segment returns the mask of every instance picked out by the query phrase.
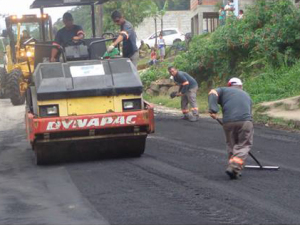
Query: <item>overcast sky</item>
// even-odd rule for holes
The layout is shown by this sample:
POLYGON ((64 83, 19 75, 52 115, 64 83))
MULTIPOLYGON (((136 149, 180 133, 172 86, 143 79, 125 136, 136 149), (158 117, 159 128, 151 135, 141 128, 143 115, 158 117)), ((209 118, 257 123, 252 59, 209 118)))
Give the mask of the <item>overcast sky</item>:
MULTIPOLYGON (((40 10, 34 10, 30 9, 30 5, 32 4, 33 0, 0 0, 0 14, 18 15, 27 14, 38 14, 40 10)), ((62 7, 58 8, 53 8, 45 9, 45 13, 47 13, 52 17, 52 21, 54 22, 63 15, 64 12, 70 9, 70 7, 62 7)), ((5 29, 4 21, 1 17, 0 28, 1 29, 5 29)))

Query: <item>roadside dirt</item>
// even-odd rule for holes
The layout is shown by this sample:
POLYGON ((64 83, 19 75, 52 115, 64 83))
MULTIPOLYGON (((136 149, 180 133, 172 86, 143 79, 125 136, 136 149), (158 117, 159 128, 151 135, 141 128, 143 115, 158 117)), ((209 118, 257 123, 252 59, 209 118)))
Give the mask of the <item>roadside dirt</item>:
MULTIPOLYGON (((265 102, 258 105, 258 111, 254 112, 262 116, 267 116, 272 119, 281 119, 287 123, 285 124, 281 124, 263 121, 253 121, 256 123, 267 127, 271 127, 276 129, 292 131, 299 132, 298 126, 300 129, 300 95, 295 97, 289 98, 276 101, 269 102, 265 102), (286 124, 293 123, 296 129, 292 128, 286 124)), ((160 113, 161 114, 175 116, 181 116, 181 112, 180 110, 159 105, 155 105, 155 110, 156 114, 160 113)), ((205 113, 200 115, 200 117, 205 118, 210 118, 209 114, 205 113)))
POLYGON ((262 114, 268 115, 268 116, 276 118, 281 118, 285 120, 291 120, 300 121, 300 96, 296 96, 298 97, 294 97, 275 101, 262 103, 259 105, 265 108, 265 110, 262 114))

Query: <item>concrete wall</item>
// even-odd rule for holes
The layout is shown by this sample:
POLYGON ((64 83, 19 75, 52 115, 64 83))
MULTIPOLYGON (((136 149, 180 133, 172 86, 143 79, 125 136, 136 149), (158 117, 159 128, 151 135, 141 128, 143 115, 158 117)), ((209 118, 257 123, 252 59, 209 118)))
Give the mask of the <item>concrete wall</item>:
MULTIPOLYGON (((163 21, 164 21, 163 29, 170 28, 178 28, 181 32, 185 34, 186 33, 191 32, 191 11, 168 11, 164 17, 163 21)), ((135 30, 137 34, 139 40, 145 39, 155 32, 154 18, 146 18, 143 22, 143 23, 138 26, 135 30)), ((160 30, 161 28, 161 24, 160 20, 157 20, 157 29, 160 30)))
MULTIPOLYGON (((228 0, 190 0, 191 2, 191 25, 193 32, 195 35, 204 33, 202 32, 207 29, 206 25, 206 21, 204 21, 203 17, 203 13, 208 12, 218 12, 218 10, 215 6, 217 2, 223 2, 223 6, 227 4, 228 0)), ((252 4, 256 1, 254 0, 234 0, 234 2, 236 10, 236 14, 238 14, 238 10, 242 9, 245 10, 247 6, 252 4)))
POLYGON ((191 19, 192 19, 193 33, 195 35, 202 34, 204 30, 208 29, 207 28, 206 25, 206 21, 204 21, 203 17, 203 13, 206 12, 216 12, 218 11, 214 5, 200 5, 202 6, 198 6, 197 9, 193 10, 192 12, 191 19), (196 22, 197 21, 199 22, 196 22))

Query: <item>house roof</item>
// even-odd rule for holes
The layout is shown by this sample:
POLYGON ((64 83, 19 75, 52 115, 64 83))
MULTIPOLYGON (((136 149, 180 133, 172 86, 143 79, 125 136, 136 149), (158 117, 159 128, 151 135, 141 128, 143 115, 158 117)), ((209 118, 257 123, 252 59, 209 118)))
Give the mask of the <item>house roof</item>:
POLYGON ((55 7, 72 6, 88 5, 97 4, 102 4, 112 0, 34 0, 34 1, 30 7, 31 8, 46 8, 55 7))

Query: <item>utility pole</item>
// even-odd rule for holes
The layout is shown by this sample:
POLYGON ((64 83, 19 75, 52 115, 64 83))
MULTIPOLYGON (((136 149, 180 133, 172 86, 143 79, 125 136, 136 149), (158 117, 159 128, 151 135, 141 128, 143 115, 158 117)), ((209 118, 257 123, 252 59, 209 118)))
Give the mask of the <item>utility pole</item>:
POLYGON ((97 37, 101 37, 103 33, 103 5, 101 4, 97 5, 96 4, 95 11, 96 27, 96 35, 97 37))

